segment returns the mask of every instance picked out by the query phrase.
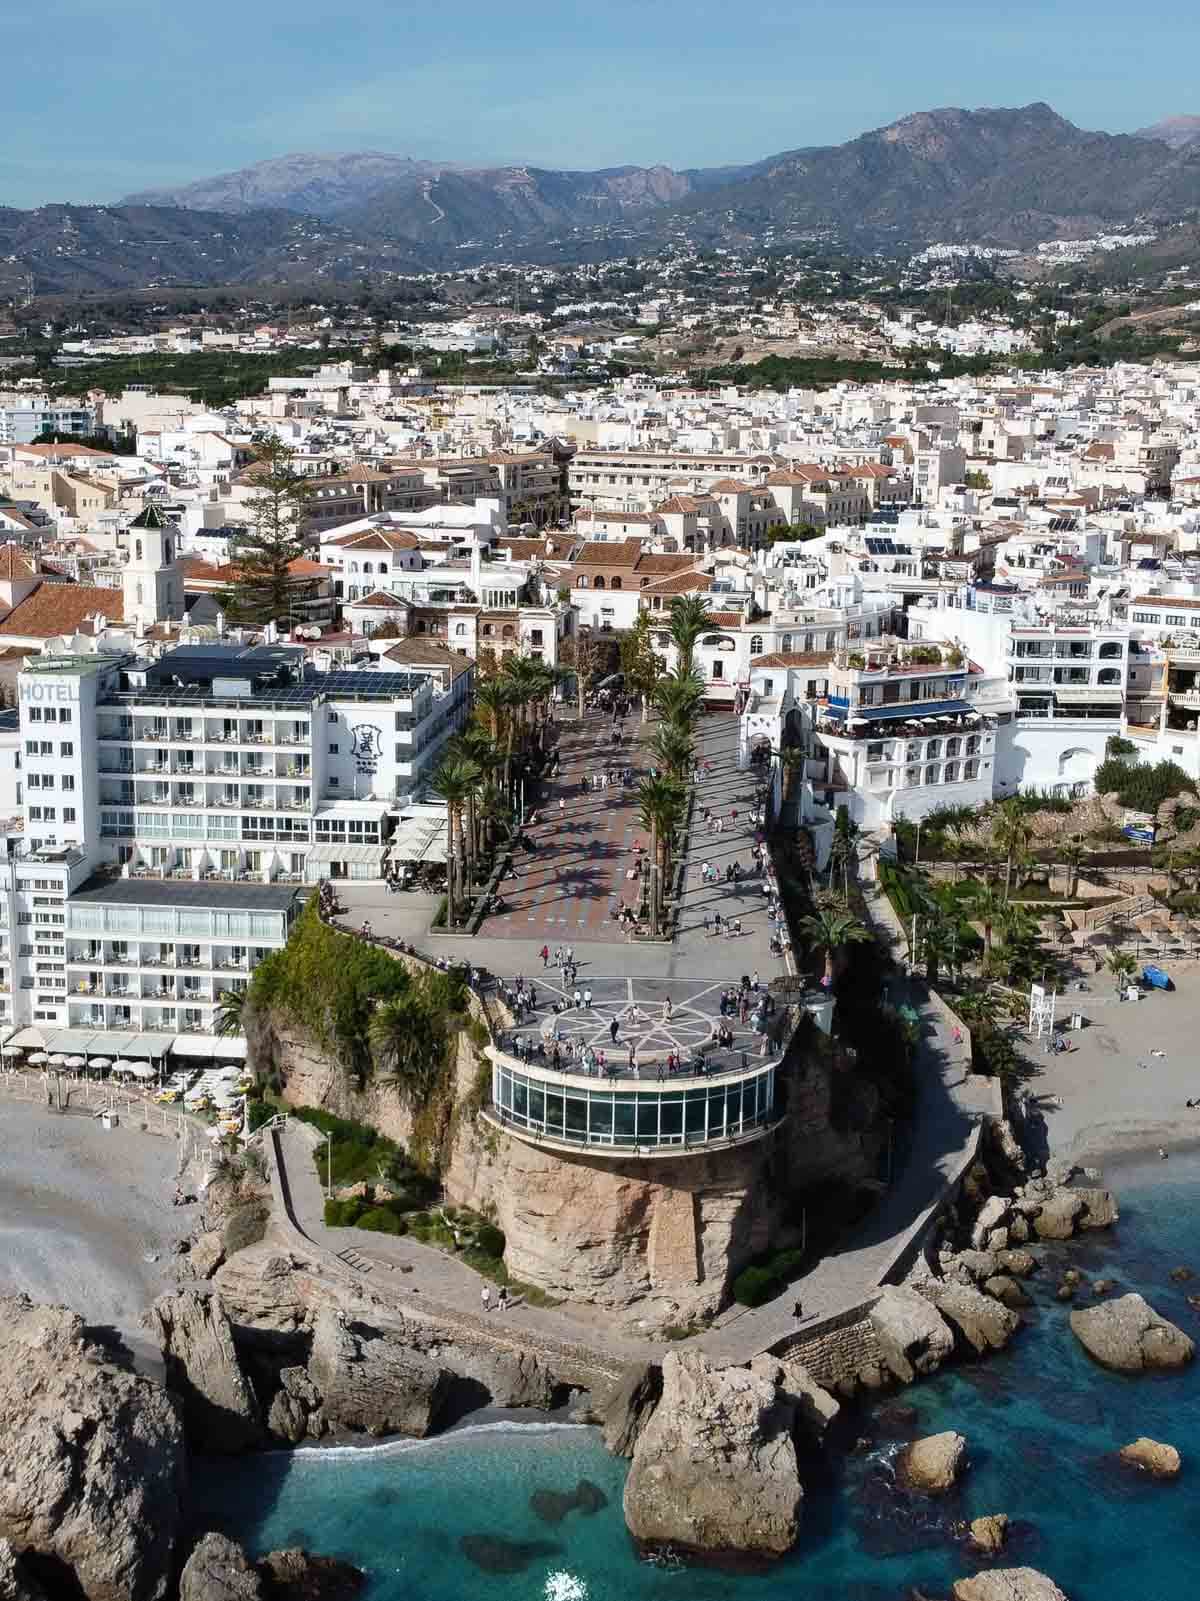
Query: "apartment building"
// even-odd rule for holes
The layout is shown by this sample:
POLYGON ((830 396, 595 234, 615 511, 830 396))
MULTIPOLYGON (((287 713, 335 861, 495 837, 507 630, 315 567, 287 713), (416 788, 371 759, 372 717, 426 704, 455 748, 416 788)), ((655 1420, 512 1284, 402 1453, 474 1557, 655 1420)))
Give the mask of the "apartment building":
POLYGON ((42 433, 50 431, 75 435, 89 435, 95 433, 97 424, 94 408, 76 405, 60 405, 48 400, 31 400, 0 406, 0 444, 32 444, 42 433))
POLYGON ((770 455, 745 456, 718 452, 700 454, 678 451, 579 449, 568 467, 568 483, 572 504, 650 511, 677 492, 701 491, 718 478, 759 481, 779 463, 770 455))

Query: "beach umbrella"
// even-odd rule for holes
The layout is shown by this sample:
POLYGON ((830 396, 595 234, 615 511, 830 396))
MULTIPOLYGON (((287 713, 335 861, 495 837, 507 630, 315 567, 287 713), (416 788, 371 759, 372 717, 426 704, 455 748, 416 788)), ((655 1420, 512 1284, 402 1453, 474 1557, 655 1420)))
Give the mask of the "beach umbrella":
POLYGON ((147 1064, 133 1064, 130 1069, 134 1077, 140 1080, 151 1079, 157 1076, 157 1071, 154 1067, 147 1064))
POLYGON ((117 1059, 113 1065, 113 1073, 127 1075, 135 1072, 139 1064, 123 1059, 117 1059))
POLYGON ((7 1044, 0 1048, 0 1054, 7 1056, 18 1056, 23 1054, 24 1048, 13 1044, 7 1044))
POLYGON ((66 1058, 66 1065, 71 1068, 75 1069, 86 1066, 86 1061, 83 1056, 73 1055, 66 1058))
POLYGON ((59 1066, 63 1066, 67 1065, 68 1059, 64 1053, 54 1053, 49 1056, 49 1061, 50 1065, 59 1066))
POLYGON ((45 1051, 38 1051, 33 1053, 29 1056, 28 1061, 33 1064, 44 1064, 50 1059, 45 1051))
POLYGON ((100 1069, 112 1068, 112 1059, 104 1056, 91 1057, 87 1065, 100 1069))

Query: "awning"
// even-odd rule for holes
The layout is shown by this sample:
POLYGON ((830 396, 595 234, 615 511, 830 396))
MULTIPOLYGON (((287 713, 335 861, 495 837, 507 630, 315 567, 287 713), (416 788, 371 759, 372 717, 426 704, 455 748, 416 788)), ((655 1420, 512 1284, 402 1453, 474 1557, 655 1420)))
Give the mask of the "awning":
MULTIPOLYGON (((973 713, 978 709, 965 700, 948 700, 944 701, 919 701, 868 707, 858 706, 850 710, 850 722, 868 722, 897 720, 912 721, 935 716, 973 713)), ((829 710, 830 717, 839 718, 846 715, 846 708, 831 706, 829 710)))
POLYGON ((439 818, 414 818, 402 819, 389 845, 391 860, 399 862, 445 862, 447 858, 447 821, 444 815, 439 818))
POLYGON ((225 1060, 244 1060, 247 1052, 247 1042, 243 1036, 225 1037, 192 1034, 177 1036, 174 1040, 169 1053, 174 1057, 197 1058, 215 1058, 225 1060))
POLYGON ((380 844, 351 844, 323 843, 310 846, 307 853, 307 862, 327 863, 340 862, 348 864, 380 866, 388 847, 380 844))
POLYGON ((1101 704, 1106 705, 1122 705, 1125 697, 1121 687, 1055 686, 1053 690, 1055 701, 1060 704, 1069 705, 1101 704))
POLYGON ((136 1033, 82 1029, 60 1030, 24 1028, 5 1043, 25 1049, 44 1050, 51 1054, 95 1056, 152 1058, 164 1056, 171 1045, 173 1035, 145 1032, 136 1033))

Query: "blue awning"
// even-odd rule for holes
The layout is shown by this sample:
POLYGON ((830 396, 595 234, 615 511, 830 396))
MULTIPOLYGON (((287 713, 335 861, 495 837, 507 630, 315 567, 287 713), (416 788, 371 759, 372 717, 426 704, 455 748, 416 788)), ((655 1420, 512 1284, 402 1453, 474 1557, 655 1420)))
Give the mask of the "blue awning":
MULTIPOLYGON (((850 720, 856 722, 897 720, 912 721, 937 716, 972 713, 977 710, 970 703, 961 700, 911 702, 868 707, 856 707, 851 710, 850 720)), ((831 718, 838 719, 847 717, 847 707, 830 704, 827 712, 831 718)))

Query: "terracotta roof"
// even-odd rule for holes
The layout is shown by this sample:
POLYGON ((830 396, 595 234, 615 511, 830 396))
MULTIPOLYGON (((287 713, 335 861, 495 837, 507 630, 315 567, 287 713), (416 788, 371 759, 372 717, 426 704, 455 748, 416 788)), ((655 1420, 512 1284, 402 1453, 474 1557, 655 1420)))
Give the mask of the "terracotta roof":
POLYGON ((661 520, 655 513, 615 510, 587 506, 579 508, 576 514, 576 521, 593 520, 611 521, 639 525, 657 525, 661 520))
POLYGON ((387 659, 400 665, 443 667, 447 669, 452 681, 467 672, 471 671, 474 664, 470 659, 447 647, 427 638, 417 638, 409 637, 395 645, 385 653, 387 659))
POLYGON ((1163 606, 1173 609, 1200 609, 1200 599, 1171 596, 1146 596, 1131 600, 1129 604, 1133 606, 1147 606, 1156 607, 1163 606))
POLYGON ((755 486, 727 478, 719 480, 708 486, 708 493, 713 494, 749 493, 755 486))
POLYGON ((574 565, 595 566, 634 567, 642 553, 641 542, 635 538, 619 541, 597 541, 585 543, 574 557, 574 565))
POLYGON ((115 453, 111 451, 100 451, 90 447, 66 443, 56 444, 30 444, 15 447, 21 454, 31 454, 43 458, 69 456, 80 458, 90 458, 98 460, 111 460, 115 453))
POLYGON ((814 653, 776 652, 753 658, 752 668, 757 669, 762 667, 781 668, 795 667, 800 668, 812 668, 828 666, 832 658, 832 653, 814 653))
POLYGON ((365 607, 395 609, 406 609, 407 603, 395 595, 377 590, 355 601, 346 601, 346 607, 365 607))
POLYGON ((1112 460, 1114 456, 1113 445, 1109 442, 1103 442, 1097 441, 1088 446, 1084 454, 1084 460, 1112 460))
POLYGON ((9 581, 28 579, 37 577, 37 568, 29 559, 21 547, 13 542, 9 542, 0 548, 0 580, 9 581))
POLYGON ((683 553, 669 554, 658 554, 644 551, 639 557, 635 565, 639 575, 656 575, 666 576, 696 567, 698 561, 695 556, 683 553))
POLYGON ((655 509, 659 512, 665 514, 695 514, 701 510, 701 501, 697 497, 689 495, 675 495, 664 501, 655 509))
POLYGON ((799 465, 791 468, 775 470, 767 475, 765 482, 768 486, 793 486, 804 485, 828 480, 832 475, 831 470, 812 465, 799 465))
POLYGON ((695 572, 677 574, 650 584, 637 592, 644 595, 669 595, 699 592, 706 592, 711 588, 713 580, 711 575, 695 572))
POLYGON ((78 632, 93 615, 101 612, 109 624, 124 621, 124 599, 122 590, 83 585, 42 582, 32 594, 15 606, 0 625, 0 634, 47 637, 78 632))
POLYGON ((336 537, 322 542, 346 549, 392 550, 409 550, 417 548, 419 541, 415 535, 406 531, 393 531, 381 529, 369 529, 336 537))
POLYGON ((735 627, 741 625, 746 619, 740 611, 710 611, 708 615, 712 622, 722 627, 735 627))

